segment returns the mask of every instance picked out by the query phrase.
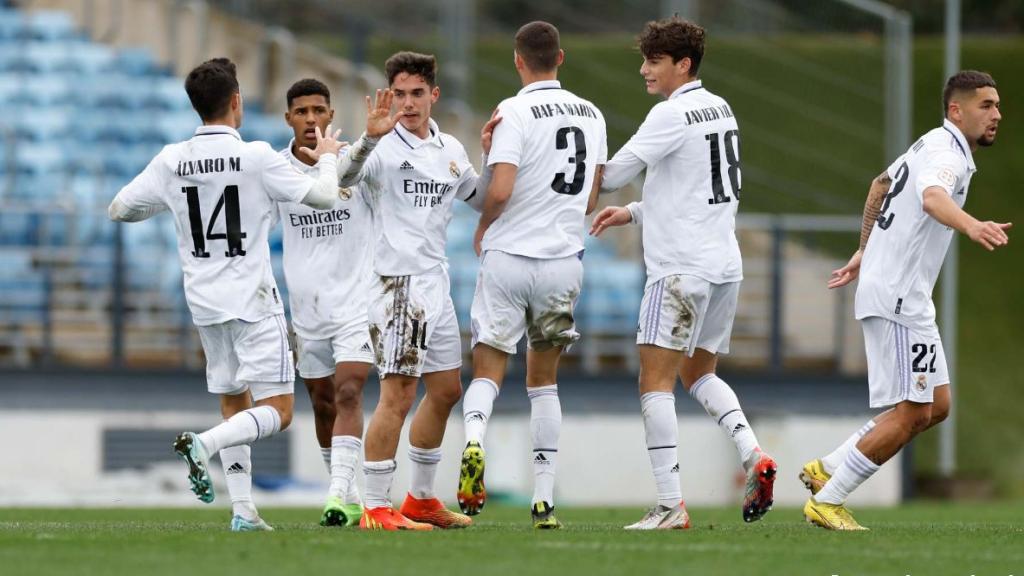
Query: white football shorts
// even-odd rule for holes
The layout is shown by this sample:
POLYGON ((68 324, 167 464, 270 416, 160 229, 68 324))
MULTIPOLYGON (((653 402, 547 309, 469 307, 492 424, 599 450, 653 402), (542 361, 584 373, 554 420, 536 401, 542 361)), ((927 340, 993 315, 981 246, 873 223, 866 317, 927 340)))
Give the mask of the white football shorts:
POLYGON ((937 328, 923 332, 915 330, 881 317, 868 317, 861 320, 865 343, 868 371, 870 408, 878 408, 892 406, 904 401, 923 403, 933 403, 935 387, 949 384, 948 370, 940 336, 937 328))
POLYGON ((446 265, 442 264, 424 273, 410 276, 376 277, 371 289, 370 330, 378 372, 381 378, 389 374, 398 374, 417 377, 423 374, 458 368, 462 365, 461 338, 454 306, 450 293, 450 282, 446 265))
POLYGON ((582 287, 583 269, 581 259, 576 255, 553 259, 538 259, 491 250, 485 253, 479 270, 471 312, 472 346, 482 343, 510 354, 515 354, 517 344, 525 332, 529 348, 543 351, 558 346, 568 349, 580 336, 575 327, 574 308, 582 287))
POLYGON ((715 284, 698 277, 689 275, 670 275, 648 286, 645 290, 641 305, 637 333, 637 345, 654 345, 662 348, 686 352, 691 358, 698 347, 716 355, 728 353, 732 328, 736 311, 740 282, 715 284))
POLYGON ((291 349, 284 314, 277 314, 256 322, 248 322, 237 319, 214 325, 197 327, 207 362, 206 373, 209 392, 216 394, 235 395, 250 391, 254 402, 273 396, 293 393, 295 376, 291 349))
POLYGON ((305 378, 322 378, 334 375, 337 363, 352 362, 374 364, 375 359, 369 335, 368 319, 364 316, 345 324, 332 338, 311 340, 296 334, 297 364, 299 375, 305 378))

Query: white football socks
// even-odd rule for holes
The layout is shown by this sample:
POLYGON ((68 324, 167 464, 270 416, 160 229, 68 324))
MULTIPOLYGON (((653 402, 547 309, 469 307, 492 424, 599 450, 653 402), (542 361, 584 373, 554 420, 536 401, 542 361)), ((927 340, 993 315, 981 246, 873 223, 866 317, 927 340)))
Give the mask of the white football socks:
POLYGON ((545 502, 553 506, 553 493, 557 462, 557 452, 561 422, 561 410, 556 383, 552 385, 528 388, 527 392, 531 403, 531 419, 530 423, 533 451, 533 460, 535 479, 534 493, 532 503, 545 502))
POLYGON ((650 392, 641 395, 641 407, 644 421, 647 449, 656 485, 658 504, 671 508, 678 506, 682 499, 680 483, 677 443, 678 439, 678 422, 675 407, 675 398, 672 392, 650 392))
POLYGON ((487 424, 492 412, 494 402, 499 394, 499 388, 492 380, 485 378, 478 378, 473 380, 467 389, 463 397, 462 404, 465 426, 465 436, 466 442, 477 442, 482 445, 486 432, 487 424))
POLYGON ((859 443, 860 439, 875 427, 875 420, 870 420, 853 434, 842 444, 832 452, 821 459, 822 464, 825 472, 831 475, 839 468, 846 458, 851 448, 855 447, 859 443))
POLYGON ((332 447, 320 447, 322 458, 329 474, 331 473, 331 459, 332 447))
POLYGON ((411 463, 411 477, 410 492, 414 498, 421 499, 435 498, 434 485, 437 467, 441 459, 441 448, 427 449, 409 445, 408 456, 411 463))
POLYGON ((845 459, 822 489, 813 497, 816 502, 842 505, 851 493, 879 469, 880 465, 876 464, 863 455, 854 445, 849 451, 845 459))
POLYGON ((243 444, 222 449, 219 453, 232 505, 232 513, 252 522, 259 516, 252 498, 251 453, 250 446, 243 444))
POLYGON ((281 430, 281 418, 276 409, 270 406, 257 406, 236 414, 212 429, 197 435, 210 456, 225 448, 251 443, 257 440, 269 437, 281 430))
POLYGON ((689 390, 690 395, 699 402, 736 446, 744 469, 748 469, 757 462, 758 441, 743 412, 737 397, 729 385, 712 373, 699 378, 689 390))
POLYGON ((363 469, 365 481, 365 507, 369 509, 387 506, 391 507, 390 490, 397 463, 393 458, 389 460, 363 463, 363 469))
POLYGON ((354 504, 360 502, 357 484, 355 480, 355 472, 362 446, 362 442, 359 438, 352 436, 333 436, 330 451, 331 482, 328 495, 339 498, 346 504, 354 504))

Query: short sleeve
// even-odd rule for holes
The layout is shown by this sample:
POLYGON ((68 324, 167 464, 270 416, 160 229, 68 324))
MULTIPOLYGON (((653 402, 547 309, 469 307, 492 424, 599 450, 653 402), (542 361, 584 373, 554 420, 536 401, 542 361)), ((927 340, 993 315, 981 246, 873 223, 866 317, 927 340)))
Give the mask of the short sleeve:
POLYGON ((519 166, 523 157, 525 136, 522 120, 513 108, 506 101, 499 105, 499 115, 502 119, 495 128, 492 137, 491 149, 488 155, 488 165, 492 166, 499 163, 506 163, 519 166))
POLYGON ((261 142, 257 142, 252 144, 263 148, 261 156, 261 172, 263 186, 270 198, 279 202, 301 202, 309 192, 314 184, 314 180, 299 171, 286 159, 266 144, 261 142))
POLYGON ((914 188, 918 198, 923 201, 923 192, 930 187, 941 187, 948 195, 953 196, 957 189, 959 183, 966 174, 966 164, 963 158, 951 150, 947 151, 932 152, 924 163, 917 177, 914 188))
POLYGON ((682 143, 682 136, 686 126, 670 103, 666 101, 655 105, 637 131, 624 146, 631 151, 646 164, 650 166, 656 163, 673 151, 682 143))
POLYGON ((150 162, 143 171, 130 182, 118 193, 117 197, 124 206, 131 210, 143 210, 163 209, 168 207, 161 194, 166 187, 164 172, 163 151, 154 158, 150 162))

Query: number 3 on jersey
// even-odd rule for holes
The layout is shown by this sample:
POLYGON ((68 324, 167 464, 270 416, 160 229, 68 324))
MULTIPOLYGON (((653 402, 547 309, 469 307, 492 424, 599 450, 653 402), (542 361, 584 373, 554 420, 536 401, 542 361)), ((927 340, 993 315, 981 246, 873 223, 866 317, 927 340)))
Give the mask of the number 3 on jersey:
POLYGON ((556 173, 552 182, 551 187, 556 193, 570 195, 578 195, 583 189, 586 172, 585 158, 587 154, 585 138, 581 129, 577 127, 563 127, 557 131, 555 140, 556 150, 565 150, 569 147, 568 134, 574 134, 575 155, 568 157, 568 165, 575 165, 575 170, 571 184, 566 182, 566 173, 556 173))
MULTIPOLYGON (((731 202, 731 199, 724 189, 722 174, 722 163, 718 133, 706 134, 705 139, 709 142, 712 192, 712 197, 707 202, 712 205, 731 202)), ((740 198, 741 178, 739 159, 739 148, 740 144, 738 130, 729 130, 722 135, 725 151, 725 158, 731 193, 738 199, 740 198)))
POLYGON ((204 234, 198 187, 194 186, 183 187, 181 191, 186 195, 189 214, 190 228, 194 246, 192 255, 198 258, 210 258, 210 253, 206 251, 206 240, 226 240, 229 248, 225 253, 226 257, 246 256, 246 252, 242 246, 242 239, 246 238, 246 233, 241 231, 238 192, 238 187, 234 185, 227 185, 215 207, 209 223, 204 234), (223 208, 225 215, 225 233, 214 233, 213 228, 223 208))

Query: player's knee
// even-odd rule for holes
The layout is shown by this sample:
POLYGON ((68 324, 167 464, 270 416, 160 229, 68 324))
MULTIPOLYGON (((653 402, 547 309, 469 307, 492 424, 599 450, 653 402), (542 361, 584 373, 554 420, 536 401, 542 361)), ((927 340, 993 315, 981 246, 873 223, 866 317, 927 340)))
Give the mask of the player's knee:
POLYGON ((362 380, 355 378, 349 378, 339 382, 335 390, 334 401, 334 405, 337 411, 350 410, 357 410, 361 408, 362 392, 363 384, 362 380))
POLYGON ((290 425, 292 421, 293 413, 292 407, 288 406, 289 407, 275 406, 280 418, 281 424, 280 430, 283 431, 287 429, 290 425))
POLYGON ((929 427, 934 426, 946 420, 949 414, 950 408, 948 403, 939 404, 938 402, 932 405, 929 427))
POLYGON ((434 401, 443 406, 452 407, 460 401, 462 397, 462 387, 458 381, 454 385, 427 391, 434 401))

